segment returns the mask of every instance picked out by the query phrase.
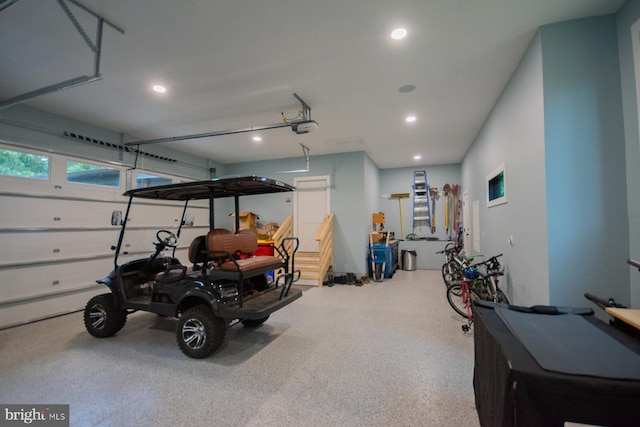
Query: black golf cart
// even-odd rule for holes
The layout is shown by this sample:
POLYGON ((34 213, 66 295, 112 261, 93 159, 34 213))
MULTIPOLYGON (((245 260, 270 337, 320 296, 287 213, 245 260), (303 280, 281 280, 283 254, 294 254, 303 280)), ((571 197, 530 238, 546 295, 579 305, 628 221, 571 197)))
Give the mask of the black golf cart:
POLYGON ((227 327, 236 319, 248 327, 258 327, 273 313, 301 297, 302 292, 290 286, 300 278, 300 270, 294 270, 294 258, 298 245, 297 238, 285 238, 273 255, 254 256, 258 243, 255 232, 239 227, 239 196, 295 191, 293 186, 264 177, 246 176, 157 186, 130 190, 124 193, 129 199, 124 218, 112 217, 112 222, 121 222, 121 230, 115 250, 114 269, 108 276, 97 281, 108 286, 111 292, 93 297, 84 310, 84 323, 89 333, 96 337, 111 337, 124 326, 128 314, 140 310, 178 318, 176 334, 179 347, 190 358, 205 358, 222 345, 227 327), (176 231, 161 229, 156 232, 155 252, 149 257, 134 260, 118 265, 118 258, 121 253, 125 231, 134 199, 171 200, 184 202, 182 219, 176 231), (184 264, 174 256, 189 202, 204 199, 209 201, 209 230, 206 235, 199 236, 192 240, 188 252, 189 264, 184 264), (214 199, 232 196, 235 200, 235 232, 214 227, 214 199), (281 272, 274 281, 269 274, 274 271, 281 272), (171 256, 165 255, 171 249, 171 256))

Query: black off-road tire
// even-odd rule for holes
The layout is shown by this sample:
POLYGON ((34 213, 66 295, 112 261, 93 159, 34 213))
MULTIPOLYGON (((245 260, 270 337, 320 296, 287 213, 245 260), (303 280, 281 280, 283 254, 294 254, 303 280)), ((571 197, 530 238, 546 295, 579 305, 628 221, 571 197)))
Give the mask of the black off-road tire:
POLYGON ((263 324, 269 317, 269 316, 266 317, 258 319, 246 319, 241 321, 241 322, 245 327, 254 328, 255 328, 263 324))
POLYGON ((250 279, 252 289, 259 292, 263 291, 269 288, 269 285, 268 280, 266 275, 259 275, 261 276, 252 277, 254 278, 250 279))
MULTIPOLYGON (((468 318, 468 315, 466 307, 462 299, 461 284, 453 284, 447 288, 447 300, 452 308, 461 316, 464 318, 468 318)), ((471 300, 475 298, 480 298, 476 291, 470 287, 469 291, 471 300)))
POLYGON ((177 325, 176 336, 178 344, 182 352, 189 357, 197 359, 201 359, 206 357, 221 347, 225 337, 227 325, 224 320, 214 315, 209 307, 203 305, 199 305, 187 309, 181 316, 177 325))
POLYGON ((87 330, 91 335, 99 338, 110 337, 122 329, 126 322, 127 316, 127 311, 118 309, 115 304, 113 295, 111 293, 98 295, 89 300, 84 311, 84 323, 87 330))

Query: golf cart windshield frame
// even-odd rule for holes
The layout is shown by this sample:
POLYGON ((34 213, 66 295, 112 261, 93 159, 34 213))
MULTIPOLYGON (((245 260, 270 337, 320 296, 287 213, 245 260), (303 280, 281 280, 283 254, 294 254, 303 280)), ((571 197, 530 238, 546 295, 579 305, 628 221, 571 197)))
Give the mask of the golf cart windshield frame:
POLYGON ((128 190, 123 195, 129 198, 118 241, 114 258, 114 264, 117 268, 117 260, 119 255, 133 198, 158 200, 185 201, 185 203, 177 235, 179 237, 183 225, 188 203, 191 200, 209 199, 209 218, 210 228, 214 229, 214 198, 234 197, 235 205, 235 229, 239 230, 239 197, 243 196, 275 193, 295 191, 295 187, 277 180, 258 176, 240 176, 236 177, 224 177, 207 180, 148 187, 128 190))

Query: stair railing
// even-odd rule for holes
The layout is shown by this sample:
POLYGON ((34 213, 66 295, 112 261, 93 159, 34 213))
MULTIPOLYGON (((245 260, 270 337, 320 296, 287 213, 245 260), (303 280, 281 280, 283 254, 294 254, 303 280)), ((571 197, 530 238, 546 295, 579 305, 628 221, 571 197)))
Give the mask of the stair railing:
POLYGON ((333 267, 333 219, 335 215, 334 212, 326 215, 318 231, 315 236, 315 240, 318 242, 319 252, 319 269, 318 286, 322 287, 324 278, 329 269, 333 267))
MULTIPOLYGON (((284 240, 289 237, 293 237, 293 218, 291 214, 289 214, 275 232, 272 237, 273 243, 275 247, 279 247, 284 241, 284 246, 287 252, 287 253, 291 253, 292 247, 292 240, 284 240)), ((274 271, 274 281, 277 281, 278 277, 284 274, 284 269, 280 269, 274 271)))

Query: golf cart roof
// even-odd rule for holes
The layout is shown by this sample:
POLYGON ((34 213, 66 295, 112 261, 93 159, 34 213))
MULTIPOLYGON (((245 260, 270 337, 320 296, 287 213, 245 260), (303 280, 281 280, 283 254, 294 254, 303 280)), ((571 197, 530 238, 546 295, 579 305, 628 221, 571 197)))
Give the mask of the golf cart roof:
POLYGON ((295 191, 295 187, 282 182, 264 177, 254 176, 243 176, 239 177, 227 177, 215 178, 210 180, 180 183, 149 187, 129 190, 123 194, 128 197, 162 200, 181 200, 179 201, 240 196, 295 191))

